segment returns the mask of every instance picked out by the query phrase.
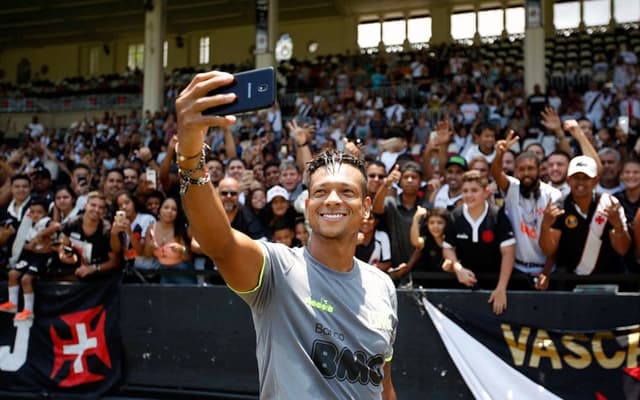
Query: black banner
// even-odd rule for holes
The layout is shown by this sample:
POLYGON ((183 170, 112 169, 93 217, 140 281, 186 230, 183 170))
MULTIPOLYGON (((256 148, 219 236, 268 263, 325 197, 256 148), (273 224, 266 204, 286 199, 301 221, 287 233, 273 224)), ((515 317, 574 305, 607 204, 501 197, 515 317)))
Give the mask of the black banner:
POLYGON ((0 391, 19 392, 35 392, 51 398, 94 398, 105 393, 120 382, 122 353, 119 322, 120 304, 120 276, 113 276, 103 282, 67 285, 41 283, 35 286, 35 320, 13 321, 14 314, 0 313, 0 391))
MULTIPOLYGON (((602 399, 640 399, 640 344, 640 326, 636 323, 622 327, 609 320, 576 322, 575 316, 567 315, 564 326, 556 326, 548 321, 525 320, 493 315, 488 308, 482 313, 457 305, 439 301, 437 306, 425 299, 425 306, 449 353, 470 390, 477 397, 506 398, 508 394, 514 398, 602 399)), ((595 307, 593 303, 585 302, 584 307, 595 307)), ((640 319, 637 313, 634 320, 640 319)))

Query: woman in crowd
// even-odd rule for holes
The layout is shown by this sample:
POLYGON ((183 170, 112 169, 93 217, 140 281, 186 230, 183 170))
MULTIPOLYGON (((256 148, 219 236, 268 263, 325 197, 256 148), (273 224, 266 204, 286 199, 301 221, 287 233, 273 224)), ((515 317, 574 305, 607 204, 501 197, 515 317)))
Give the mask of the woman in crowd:
POLYGON ((267 191, 267 204, 264 213, 262 213, 262 222, 269 240, 272 240, 275 225, 278 220, 286 220, 292 227, 298 214, 293 206, 288 199, 288 191, 281 186, 277 185, 267 191))
POLYGON ((247 205, 252 211, 256 216, 260 217, 264 212, 266 204, 266 193, 264 187, 257 187, 250 190, 248 197, 248 201, 247 205))
POLYGON ((135 268, 146 270, 153 269, 153 259, 142 257, 143 249, 143 241, 148 231, 149 226, 156 222, 154 215, 140 212, 132 195, 126 191, 122 191, 115 196, 117 210, 115 216, 112 230, 117 234, 117 239, 115 239, 116 235, 111 235, 114 241, 111 245, 115 252, 123 255, 125 260, 129 262, 134 261, 135 268))
POLYGON ((73 218, 79 214, 80 209, 76 207, 76 196, 73 190, 68 185, 63 185, 56 188, 54 192, 54 203, 51 212, 53 222, 54 221, 62 224, 73 218))
POLYGON ((167 269, 171 271, 162 275, 160 283, 167 284, 196 284, 197 280, 194 274, 186 271, 194 271, 190 246, 191 240, 187 230, 185 217, 177 202, 174 198, 168 197, 161 203, 157 222, 151 225, 144 241, 144 248, 143 253, 145 257, 153 257, 158 269, 167 269), (180 273, 176 271, 184 271, 188 273, 180 273))
POLYGON ((154 190, 147 194, 145 198, 144 208, 146 213, 150 214, 157 219, 159 214, 160 206, 165 198, 164 194, 160 191, 154 190))

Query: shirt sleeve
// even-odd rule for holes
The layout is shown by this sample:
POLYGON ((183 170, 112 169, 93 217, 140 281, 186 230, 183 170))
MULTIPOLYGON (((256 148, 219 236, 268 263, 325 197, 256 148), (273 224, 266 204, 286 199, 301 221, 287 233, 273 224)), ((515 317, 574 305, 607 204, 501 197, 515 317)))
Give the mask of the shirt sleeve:
POLYGON ((500 247, 504 247, 512 245, 515 245, 515 239, 512 227, 506 215, 503 207, 499 209, 497 219, 497 232, 499 237, 500 247))
POLYGON ((442 248, 453 248, 457 247, 457 243, 455 225, 455 220, 452 213, 449 217, 445 230, 445 234, 442 248))
POLYGON ((390 241, 388 236, 386 232, 380 231, 376 231, 375 235, 378 239, 380 243, 381 249, 381 262, 386 262, 391 260, 391 252, 390 241))

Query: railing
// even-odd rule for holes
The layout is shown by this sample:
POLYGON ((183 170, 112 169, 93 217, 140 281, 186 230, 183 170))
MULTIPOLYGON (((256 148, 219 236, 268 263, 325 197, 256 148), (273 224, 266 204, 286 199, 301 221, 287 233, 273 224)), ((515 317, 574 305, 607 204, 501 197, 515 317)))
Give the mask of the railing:
POLYGON ((64 96, 57 98, 40 98, 36 97, 12 98, 5 98, 0 100, 0 113, 41 112, 54 112, 77 111, 93 110, 116 109, 129 109, 142 107, 142 96, 139 94, 107 94, 101 95, 64 96))

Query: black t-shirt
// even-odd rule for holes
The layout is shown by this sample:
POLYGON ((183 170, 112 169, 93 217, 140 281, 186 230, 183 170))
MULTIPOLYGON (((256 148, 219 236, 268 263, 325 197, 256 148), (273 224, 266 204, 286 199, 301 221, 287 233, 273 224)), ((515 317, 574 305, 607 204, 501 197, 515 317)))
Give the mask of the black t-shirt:
POLYGON ((239 205, 238 212, 231 223, 231 227, 239 231, 244 233, 253 239, 259 239, 267 236, 261 221, 258 218, 250 209, 243 205, 239 205))
POLYGON ((435 240, 431 233, 429 233, 426 224, 420 227, 420 236, 424 238, 424 246, 422 250, 422 254, 420 259, 414 268, 414 271, 437 272, 444 272, 442 269, 443 256, 442 249, 438 243, 435 240))
MULTIPOLYGON (((562 203, 564 214, 557 218, 552 227, 562 232, 556 253, 556 261, 558 266, 563 267, 567 267, 570 271, 574 270, 582 258, 583 250, 585 246, 591 222, 602 194, 598 194, 594 196, 585 219, 577 209, 577 206, 570 195, 566 197, 562 203)), ((618 273, 623 272, 624 268, 621 257, 613 248, 610 241, 609 232, 612 227, 608 221, 605 226, 601 237, 602 243, 597 262, 592 274, 605 273, 618 273)))
POLYGON ((82 216, 79 216, 62 225, 61 232, 70 239, 74 248, 80 248, 82 252, 87 264, 102 263, 108 261, 111 249, 110 244, 110 233, 111 227, 109 222, 105 220, 100 221, 96 230, 93 234, 89 236, 85 234, 82 228, 82 216), (90 257, 86 253, 90 251, 90 257))
MULTIPOLYGON (((629 233, 631 235, 633 244, 633 237, 634 233, 632 228, 637 210, 640 206, 640 200, 632 202, 627 198, 624 191, 620 191, 614 195, 620 202, 624 210, 629 233)), ((637 261, 636 252, 633 245, 624 257, 625 266, 629 272, 640 272, 640 266, 637 261)))
POLYGON ((503 208, 488 206, 484 217, 476 226, 472 225, 472 220, 465 214, 466 207, 462 205, 455 209, 450 215, 445 234, 444 246, 449 245, 455 248, 456 254, 462 266, 475 272, 485 272, 496 273, 500 272, 501 256, 501 245, 515 244, 515 240, 511 225, 504 212, 503 208))

